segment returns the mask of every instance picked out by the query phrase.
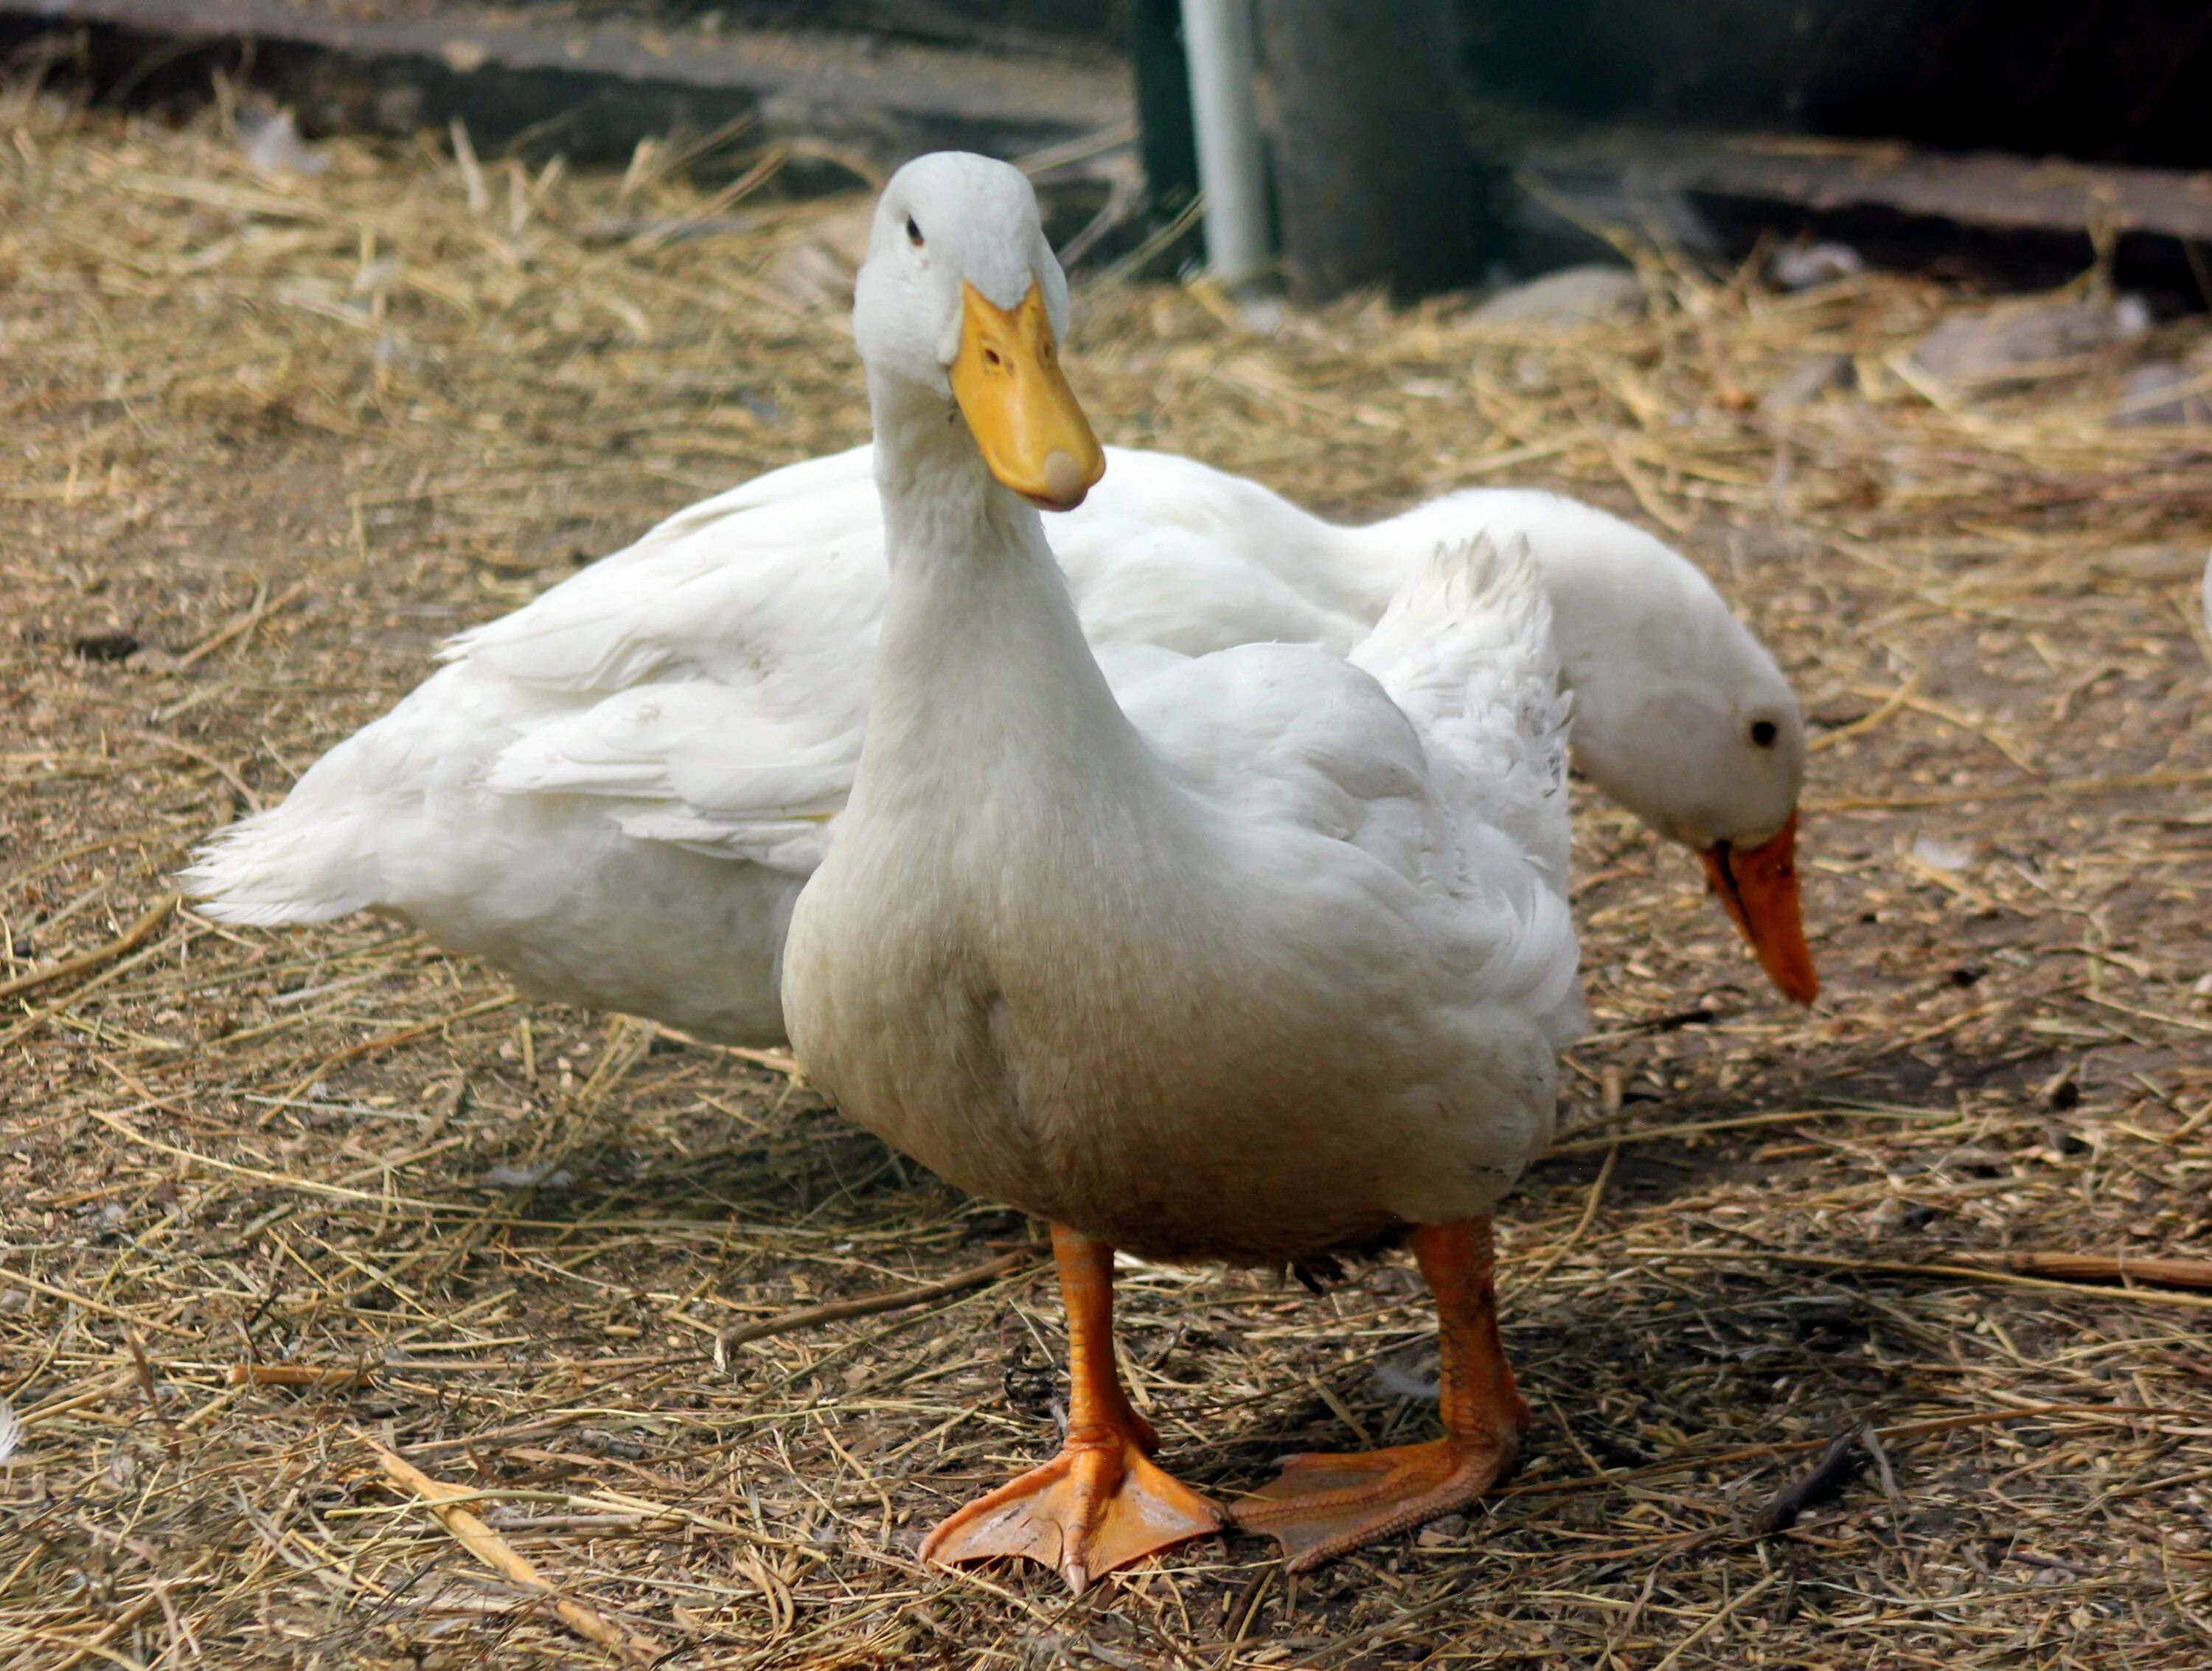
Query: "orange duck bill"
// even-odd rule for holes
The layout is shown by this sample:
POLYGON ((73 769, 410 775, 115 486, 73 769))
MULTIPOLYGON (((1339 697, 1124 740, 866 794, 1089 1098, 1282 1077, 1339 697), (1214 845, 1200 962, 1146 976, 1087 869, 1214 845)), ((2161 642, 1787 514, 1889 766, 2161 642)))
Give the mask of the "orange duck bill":
POLYGON ((1796 819, 1795 812, 1775 836, 1755 847, 1738 848, 1723 840, 1701 853, 1711 885, 1755 953, 1772 982, 1787 998, 1808 1005, 1819 995, 1820 981, 1803 932, 1795 860, 1796 819))

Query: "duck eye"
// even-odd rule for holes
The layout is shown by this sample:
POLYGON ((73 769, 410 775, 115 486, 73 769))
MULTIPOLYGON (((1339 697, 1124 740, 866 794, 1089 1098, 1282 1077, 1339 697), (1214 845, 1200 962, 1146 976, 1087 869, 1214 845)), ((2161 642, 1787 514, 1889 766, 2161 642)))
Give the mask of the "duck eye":
POLYGON ((1776 742, 1778 736, 1778 728, 1771 720, 1761 719, 1753 722, 1750 729, 1750 738, 1755 745, 1763 748, 1771 748, 1776 742))
POLYGON ((905 231, 910 244, 918 249, 923 246, 925 241, 921 231, 914 217, 910 215, 905 219, 905 231))

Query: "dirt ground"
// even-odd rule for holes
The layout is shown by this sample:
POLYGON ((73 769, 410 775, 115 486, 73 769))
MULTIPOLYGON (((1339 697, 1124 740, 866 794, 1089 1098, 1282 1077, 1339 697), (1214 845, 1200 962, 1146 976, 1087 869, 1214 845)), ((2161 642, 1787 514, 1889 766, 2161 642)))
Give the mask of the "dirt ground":
MULTIPOLYGON (((1563 1138, 1502 1218, 1506 1336, 1536 1415, 1522 1470, 1483 1508, 1290 1582, 1258 1539, 1194 1543, 1070 1599, 1042 1568, 924 1569, 918 1540, 951 1506, 1053 1447, 1062 1323, 1033 1224, 957 1194, 838 1120, 774 1054, 750 1058, 539 1002, 389 922, 243 933, 173 906, 168 876, 192 840, 258 805, 418 681, 440 637, 514 605, 694 497, 866 433, 823 232, 843 205, 768 205, 741 236, 667 235, 731 210, 647 157, 624 179, 536 174, 434 142, 319 148, 312 175, 255 173, 217 108, 179 131, 33 94, 0 97, 0 1382, 21 1432, 0 1474, 0 1658, 13 1668, 946 1665, 2160 1668, 2212 1664, 2212 1293, 2135 1274, 2130 1289, 2004 1269, 2004 1252, 2212 1257, 2212 659, 2191 599, 2212 532, 2212 433, 2109 422, 2130 365, 2202 347, 2201 316, 1964 394, 1904 358, 1939 317, 1984 305, 1926 278, 1850 277, 1798 295, 1646 257, 1649 317, 1561 334, 1357 303, 1251 333, 1209 294, 1083 274, 1073 380, 1109 440, 1184 449, 1348 514, 1471 482, 1548 483, 1631 514, 1691 552, 1778 653, 1816 726, 1802 853, 1824 997, 1807 1013, 1770 994, 1685 857, 1590 798, 1578 799, 1577 907, 1597 1030, 1576 1049, 1563 1138), (1756 398, 1816 351, 1850 356, 1854 385, 1788 410, 1756 398), (447 1486, 558 1596, 477 1560, 429 1481, 447 1486), (1767 1505, 1854 1432, 1826 1495, 1771 1532, 1767 1505), (951 1281, 949 1291, 838 1319, 800 1313, 951 1281)), ((1430 1312, 1402 1256, 1357 1269, 1320 1297, 1267 1274, 1137 1269, 1122 1284, 1126 1366, 1180 1476, 1222 1496, 1260 1484, 1279 1454, 1420 1435, 1430 1312)))

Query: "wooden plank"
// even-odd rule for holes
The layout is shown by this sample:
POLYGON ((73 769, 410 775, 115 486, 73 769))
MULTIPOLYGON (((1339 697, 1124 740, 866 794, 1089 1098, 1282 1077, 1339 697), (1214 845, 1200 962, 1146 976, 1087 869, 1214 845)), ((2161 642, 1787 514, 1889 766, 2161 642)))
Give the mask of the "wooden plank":
POLYGON ((1562 188, 1569 197, 1594 178, 1615 182, 1630 200, 1679 192, 1785 204, 1825 212, 1874 207, 1996 231, 2081 234, 2094 228, 2156 234, 2194 242, 2212 242, 2212 173, 2033 159, 1998 154, 1944 155, 1899 144, 1784 137, 1615 131, 1567 142, 1531 146, 1516 159, 1519 175, 1540 188, 1562 188))
POLYGON ((246 39, 355 70, 386 98, 392 126, 462 116, 481 135, 540 124, 581 105, 595 108, 591 131, 612 147, 667 127, 672 109, 696 125, 713 125, 749 108, 761 114, 763 131, 846 137, 886 163, 945 143, 965 143, 1008 156, 1133 119, 1134 104, 1126 70, 1103 61, 1005 56, 853 35, 655 25, 634 20, 533 18, 529 12, 447 4, 429 16, 354 17, 266 0, 0 0, 0 26, 15 29, 94 26, 166 44, 246 39))

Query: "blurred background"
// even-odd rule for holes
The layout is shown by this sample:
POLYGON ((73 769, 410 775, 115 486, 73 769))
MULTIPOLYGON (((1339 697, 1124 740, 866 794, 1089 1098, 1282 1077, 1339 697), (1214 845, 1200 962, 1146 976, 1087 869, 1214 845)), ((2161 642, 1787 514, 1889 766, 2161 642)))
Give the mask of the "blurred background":
MULTIPOLYGON (((217 69, 294 110, 301 133, 404 132, 464 118, 477 145, 526 158, 623 162, 641 139, 749 121, 754 137, 836 144, 882 172, 920 150, 957 145, 1016 157, 1068 147, 1065 163, 1042 173, 1079 255, 1123 256, 1149 236, 1163 272, 1193 261, 1200 236, 1170 237, 1200 187, 1202 150, 1239 279, 1264 266, 1310 301, 1381 280, 1407 295, 1496 282, 1591 258, 1608 228, 1669 240, 1699 256, 1741 256, 1762 233, 1839 238, 1876 261, 1952 267, 2022 284, 2056 281, 2104 254, 2123 278, 2187 306, 2204 296, 2193 245, 2212 236, 2212 204, 2164 173, 2212 165, 2212 9, 2190 1, 1999 0, 1565 0, 1541 7, 1488 0, 782 0, 614 6, 567 0, 489 8, 441 0, 4 0, 0 44, 66 51, 71 74, 104 101, 147 105, 203 100, 217 69)), ((832 159, 791 157, 775 189, 825 191, 842 183, 832 159)))

